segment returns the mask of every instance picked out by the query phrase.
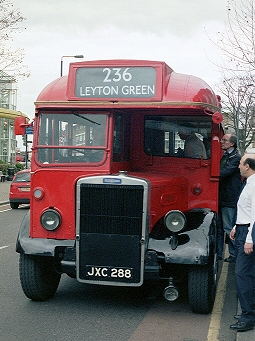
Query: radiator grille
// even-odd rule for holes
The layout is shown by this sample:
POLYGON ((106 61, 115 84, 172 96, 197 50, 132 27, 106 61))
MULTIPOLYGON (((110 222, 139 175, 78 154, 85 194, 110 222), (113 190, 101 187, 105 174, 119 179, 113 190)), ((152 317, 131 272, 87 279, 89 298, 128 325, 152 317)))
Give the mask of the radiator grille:
POLYGON ((144 187, 140 185, 113 185, 81 184, 80 189, 80 233, 87 233, 109 234, 132 235, 137 235, 141 236, 142 228, 143 204, 143 199, 144 187))

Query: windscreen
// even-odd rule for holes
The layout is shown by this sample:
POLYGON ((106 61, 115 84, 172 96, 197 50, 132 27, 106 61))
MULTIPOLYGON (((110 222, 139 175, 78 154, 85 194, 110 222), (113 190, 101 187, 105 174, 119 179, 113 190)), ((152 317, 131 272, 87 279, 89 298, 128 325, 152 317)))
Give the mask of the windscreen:
POLYGON ((107 142, 106 135, 106 130, 107 114, 86 113, 73 111, 66 113, 41 113, 40 116, 39 130, 37 146, 38 150, 38 161, 43 164, 62 163, 100 162, 103 160, 107 142))
POLYGON ((210 158, 211 119, 206 118, 204 119, 200 117, 192 117, 192 121, 189 117, 157 116, 145 116, 145 134, 144 145, 145 153, 149 155, 160 156, 182 157, 187 158, 202 159, 200 158, 206 159, 210 158))

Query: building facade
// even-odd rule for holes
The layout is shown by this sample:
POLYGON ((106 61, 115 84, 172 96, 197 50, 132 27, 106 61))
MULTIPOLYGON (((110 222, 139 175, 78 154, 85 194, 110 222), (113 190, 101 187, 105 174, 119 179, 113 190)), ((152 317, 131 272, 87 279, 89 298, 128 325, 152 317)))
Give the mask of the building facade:
POLYGON ((16 157, 16 137, 14 133, 14 121, 16 117, 20 116, 24 116, 28 119, 26 115, 16 110, 17 94, 16 83, 15 79, 8 75, 2 71, 0 71, 0 161, 7 163, 14 164, 16 157))

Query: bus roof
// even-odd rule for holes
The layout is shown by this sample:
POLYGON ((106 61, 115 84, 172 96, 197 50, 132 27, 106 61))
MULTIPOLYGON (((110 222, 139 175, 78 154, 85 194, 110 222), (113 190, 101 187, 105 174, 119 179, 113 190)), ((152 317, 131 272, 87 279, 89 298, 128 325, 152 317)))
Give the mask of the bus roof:
POLYGON ((154 61, 132 60, 102 60, 100 61, 94 61, 71 63, 68 76, 64 76, 57 79, 46 86, 39 95, 35 103, 37 108, 77 108, 81 107, 92 108, 100 107, 111 108, 131 107, 140 108, 198 108, 215 112, 220 110, 219 98, 207 83, 198 77, 174 72, 166 63, 154 61))

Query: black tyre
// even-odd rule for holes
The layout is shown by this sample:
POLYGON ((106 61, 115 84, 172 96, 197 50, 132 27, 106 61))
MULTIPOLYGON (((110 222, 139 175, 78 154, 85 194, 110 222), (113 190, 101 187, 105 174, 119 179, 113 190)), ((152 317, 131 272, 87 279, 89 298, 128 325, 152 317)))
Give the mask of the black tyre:
POLYGON ((10 207, 13 209, 17 209, 19 207, 19 203, 16 203, 10 202, 10 207))
POLYGON ((58 287, 61 275, 54 270, 53 261, 52 257, 33 256, 33 255, 20 254, 20 261, 19 265, 20 279, 21 284, 24 294, 30 299, 36 301, 44 301, 54 296, 55 293, 58 287))
POLYGON ((190 269, 189 274, 188 283, 189 301, 192 311, 196 313, 201 313, 206 314, 211 312, 213 307, 214 302, 216 293, 217 277, 217 265, 215 261, 214 264, 210 264, 205 266, 196 266, 190 269))

